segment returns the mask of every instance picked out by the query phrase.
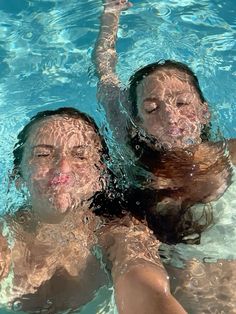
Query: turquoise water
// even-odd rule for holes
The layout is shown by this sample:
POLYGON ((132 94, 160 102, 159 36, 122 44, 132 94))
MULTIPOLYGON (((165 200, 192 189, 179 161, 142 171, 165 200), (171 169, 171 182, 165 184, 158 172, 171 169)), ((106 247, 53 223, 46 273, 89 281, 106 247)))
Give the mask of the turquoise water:
MULTIPOLYGON (((28 122, 30 117, 39 111, 64 106, 74 106, 94 117, 100 127, 105 128, 103 109, 96 104, 96 80, 91 57, 99 27, 99 18, 102 8, 102 1, 94 0, 47 1, 41 0, 26 1, 0 0, 0 132, 0 180, 1 186, 0 209, 1 213, 17 202, 14 192, 7 194, 9 179, 12 163, 12 151, 18 131, 28 122)), ((118 35, 117 49, 119 56, 117 71, 123 84, 126 85, 130 76, 137 68, 160 59, 173 59, 185 62, 194 70, 199 78, 202 89, 212 109, 213 125, 219 126, 225 137, 236 137, 236 107, 233 102, 236 91, 235 77, 236 73, 236 6, 233 0, 222 1, 216 0, 193 0, 139 1, 135 0, 133 8, 122 13, 118 35)), ((235 248, 236 234, 234 227, 236 219, 235 208, 235 189, 233 185, 219 203, 215 204, 218 220, 217 224, 203 236, 202 246, 189 246, 179 245, 174 253, 176 260, 197 255, 201 258, 205 256, 227 258, 236 258, 235 248), (214 237, 216 245, 210 242, 214 237)), ((111 304, 110 310, 106 307, 105 314, 114 309, 111 304)), ((87 309, 83 312, 91 313, 87 309)))

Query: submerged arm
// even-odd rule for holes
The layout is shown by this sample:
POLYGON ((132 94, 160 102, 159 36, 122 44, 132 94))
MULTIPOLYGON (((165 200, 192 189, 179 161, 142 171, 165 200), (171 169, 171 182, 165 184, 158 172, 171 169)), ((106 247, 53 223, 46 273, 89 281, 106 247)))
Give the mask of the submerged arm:
POLYGON ((186 313, 182 307, 174 298, 170 293, 168 277, 158 255, 158 248, 160 243, 152 234, 150 230, 137 220, 126 217, 121 221, 106 227, 101 238, 102 245, 105 254, 108 260, 111 264, 111 270, 114 283, 116 301, 119 314, 134 314, 132 313, 142 314, 146 313, 153 314, 182 314, 186 313))
POLYGON ((234 313, 236 301, 235 287, 236 285, 236 260, 220 260, 208 262, 203 262, 195 258, 185 262, 184 268, 179 268, 169 265, 168 266, 168 272, 173 280, 171 280, 171 289, 173 293, 181 302, 185 306, 189 313, 201 313, 218 313, 223 312, 230 313, 234 313), (228 297, 222 298, 218 297, 223 293, 228 297), (197 284, 193 284, 193 282, 197 282, 197 284), (214 285, 212 283, 214 279, 214 285))
POLYGON ((4 238, 0 232, 0 281, 5 277, 8 275, 10 267, 10 250, 8 246, 7 239, 6 241, 5 236, 4 238))

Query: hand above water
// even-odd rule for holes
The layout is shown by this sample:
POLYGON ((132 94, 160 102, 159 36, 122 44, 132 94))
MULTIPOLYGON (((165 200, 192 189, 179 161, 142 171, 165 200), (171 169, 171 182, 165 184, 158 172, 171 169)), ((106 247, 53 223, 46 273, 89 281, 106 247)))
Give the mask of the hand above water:
POLYGON ((132 3, 126 0, 105 0, 103 1, 104 5, 104 9, 107 11, 115 11, 119 12, 123 10, 125 10, 132 6, 132 3))

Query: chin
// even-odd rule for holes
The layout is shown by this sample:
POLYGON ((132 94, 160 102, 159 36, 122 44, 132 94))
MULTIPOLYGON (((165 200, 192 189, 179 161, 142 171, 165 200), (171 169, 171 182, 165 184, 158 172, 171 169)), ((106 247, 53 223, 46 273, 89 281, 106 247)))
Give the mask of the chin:
POLYGON ((172 137, 167 139, 163 139, 161 142, 162 147, 166 150, 179 150, 189 148, 193 146, 198 145, 201 143, 201 138, 193 138, 191 135, 180 138, 176 137, 177 138, 172 137))
POLYGON ((63 214, 70 210, 72 208, 73 204, 71 197, 72 196, 68 193, 64 193, 56 195, 54 197, 50 199, 50 206, 52 210, 52 212, 54 212, 59 214, 63 214))

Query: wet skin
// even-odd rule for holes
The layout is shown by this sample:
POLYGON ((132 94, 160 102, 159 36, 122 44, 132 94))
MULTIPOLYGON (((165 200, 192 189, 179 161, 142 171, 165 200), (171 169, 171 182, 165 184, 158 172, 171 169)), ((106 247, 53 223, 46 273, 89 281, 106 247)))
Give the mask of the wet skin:
MULTIPOLYGON (((173 299, 169 292, 168 279, 160 261, 157 251, 160 243, 145 226, 129 217, 114 221, 111 225, 100 217, 96 216, 92 210, 90 198, 104 187, 106 169, 101 160, 102 154, 102 147, 100 138, 92 127, 82 120, 57 116, 44 119, 32 127, 30 135, 25 144, 20 171, 22 184, 26 184, 32 199, 32 210, 20 210, 14 215, 7 218, 8 227, 15 244, 9 249, 6 239, 0 233, 0 243, 3 247, 4 259, 4 267, 0 266, 1 275, 7 277, 11 270, 13 275, 11 286, 4 296, 4 305, 13 306, 16 302, 21 310, 35 312, 41 310, 47 313, 56 313, 63 310, 74 309, 84 304, 94 296, 94 292, 103 284, 107 282, 107 278, 100 263, 92 253, 92 249, 97 243, 110 262, 118 304, 123 309, 123 298, 127 299, 126 307, 131 308, 131 312, 125 309, 125 313, 134 313, 133 306, 130 302, 134 289, 127 292, 127 282, 133 287, 137 287, 137 281, 140 285, 139 292, 153 290, 153 276, 155 276, 155 290, 163 302, 171 300, 175 307, 181 308, 173 299), (55 221, 58 216, 64 217, 59 221, 55 221)), ((148 291, 144 301, 150 299, 148 291)), ((156 293, 150 298, 155 301, 156 293)))
POLYGON ((190 83, 188 75, 178 70, 166 69, 161 71, 157 71, 144 78, 137 87, 137 99, 138 113, 140 120, 139 125, 149 134, 153 136, 168 149, 174 149, 185 148, 191 145, 201 143, 201 134, 202 126, 209 122, 210 115, 206 103, 202 103, 200 98, 195 88, 190 83))
POLYGON ((102 147, 99 137, 90 125, 79 119, 68 118, 55 116, 43 120, 32 127, 31 133, 25 144, 23 158, 21 165, 22 181, 27 187, 29 191, 32 205, 35 212, 42 216, 44 215, 49 216, 55 214, 64 213, 68 210, 76 207, 93 196, 95 192, 102 189, 102 182, 101 177, 104 166, 101 161, 101 151, 102 147))
POLYGON ((100 219, 94 215, 89 206, 91 202, 90 198, 104 187, 104 182, 101 178, 104 174, 105 166, 102 162, 102 147, 100 138, 92 126, 83 120, 55 115, 33 125, 29 136, 24 146, 23 158, 20 167, 21 178, 19 183, 28 187, 32 211, 20 210, 12 217, 7 218, 8 227, 14 239, 14 246, 9 248, 5 246, 4 267, 1 273, 1 280, 13 269, 14 277, 12 287, 6 294, 13 306, 18 297, 23 310, 35 310, 47 306, 47 298, 51 299, 54 313, 58 309, 73 308, 85 303, 92 298, 94 291, 107 280, 97 260, 91 253, 91 249, 97 242, 95 231, 101 223, 100 219))

